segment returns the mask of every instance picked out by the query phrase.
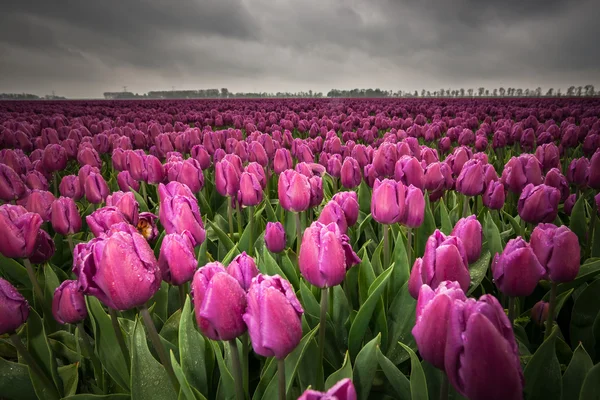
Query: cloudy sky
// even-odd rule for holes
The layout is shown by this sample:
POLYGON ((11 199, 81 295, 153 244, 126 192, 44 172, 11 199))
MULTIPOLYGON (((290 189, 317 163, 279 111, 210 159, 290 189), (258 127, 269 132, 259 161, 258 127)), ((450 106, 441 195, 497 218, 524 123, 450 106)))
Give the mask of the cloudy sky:
POLYGON ((502 1, 484 0, 177 0, 4 0, 0 20, 0 92, 26 92, 42 95, 52 93, 72 97, 101 97, 104 91, 120 91, 125 84, 130 91, 141 93, 151 90, 189 89, 226 87, 231 91, 327 91, 333 88, 376 88, 399 90, 510 86, 536 88, 563 87, 593 84, 600 88, 600 53, 597 46, 600 35, 596 0, 506 0, 502 1))

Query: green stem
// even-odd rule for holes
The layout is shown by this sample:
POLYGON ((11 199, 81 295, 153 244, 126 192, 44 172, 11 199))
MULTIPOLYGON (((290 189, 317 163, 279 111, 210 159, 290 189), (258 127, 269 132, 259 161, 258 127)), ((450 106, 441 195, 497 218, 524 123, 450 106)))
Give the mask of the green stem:
POLYGON ((465 195, 464 194, 464 198, 462 216, 463 218, 467 217, 469 213, 469 198, 465 195))
POLYGON ((167 355, 165 348, 162 344, 158 333, 146 306, 145 305, 139 308, 150 337, 153 346, 158 354, 160 359, 168 374, 174 387, 176 392, 179 393, 180 386, 178 381, 174 373, 170 359, 167 355))
POLYGON ((296 212, 295 214, 294 212, 295 218, 296 227, 297 241, 297 256, 299 257, 300 250, 302 238, 301 237, 302 232, 301 231, 301 223, 300 212, 296 212))
POLYGON ((125 343, 121 329, 115 309, 109 308, 109 313, 111 317, 111 323, 117 339, 119 346, 127 364, 129 371, 130 367, 130 360, 129 351, 125 343))
POLYGON ((556 305, 557 289, 557 282, 552 282, 550 298, 549 304, 549 308, 548 317, 546 322, 545 339, 548 338, 551 332, 553 324, 556 305))
POLYGON ((73 239, 72 235, 67 235, 67 242, 68 242, 71 253, 71 255, 73 255, 74 247, 73 239))
POLYGON ((412 228, 408 227, 410 228, 407 228, 407 256, 409 265, 409 269, 412 265, 412 228))
POLYGON ((54 194, 57 199, 59 196, 59 174, 60 173, 56 172, 54 174, 54 194))
POLYGON ((253 255, 254 245, 254 240, 253 242, 254 236, 254 206, 250 206, 249 209, 249 231, 250 229, 249 236, 249 254, 252 258, 253 255))
POLYGON ((77 322, 77 328, 82 339, 83 346, 86 352, 88 353, 93 366, 96 382, 99 388, 103 388, 104 384, 103 374, 103 370, 102 365, 95 353, 93 348, 86 333, 85 332, 85 328, 83 322, 77 322))
POLYGON ((185 303, 187 294, 186 289, 185 283, 182 283, 182 284, 178 286, 179 294, 179 298, 182 311, 183 310, 185 303))
POLYGON ((443 371, 442 376, 442 380, 440 388, 440 400, 447 400, 448 398, 449 384, 447 375, 443 371))
POLYGON ((382 268, 386 269, 389 267, 390 259, 389 237, 389 225, 385 224, 383 226, 384 256, 384 267, 382 268))
POLYGON ((244 387, 244 393, 249 393, 249 356, 250 350, 248 333, 241 336, 243 354, 242 355, 242 371, 244 387))
POLYGON ((279 359, 277 360, 278 366, 278 380, 279 396, 279 400, 286 400, 286 388, 285 365, 285 359, 279 359))
POLYGON ((328 299, 327 288, 323 288, 321 291, 320 314, 319 331, 319 353, 316 366, 318 367, 316 390, 324 390, 324 355, 326 332, 326 327, 328 303, 328 299))
POLYGON ((43 304, 44 297, 43 296, 43 292, 39 283, 37 279, 31 263, 28 258, 24 258, 23 260, 25 265, 28 276, 31 282, 33 287, 34 293, 40 303, 40 305, 43 304))
POLYGON ((233 195, 230 199, 230 201, 228 209, 228 213, 229 231, 230 235, 233 240, 234 227, 233 229, 233 215, 234 203, 234 199, 233 195))
POLYGON ((48 377, 43 371, 33 357, 26 348, 19 337, 16 333, 10 334, 11 342, 17 351, 23 358, 32 372, 43 382, 43 386, 49 390, 44 392, 45 398, 58 400, 60 397, 55 385, 48 377))
POLYGON ((590 217, 588 232, 589 232, 588 240, 589 256, 590 258, 592 255, 593 246, 594 240, 594 235, 598 232, 595 232, 595 223, 597 215, 598 210, 597 209, 596 203, 593 198, 592 201, 592 211, 590 217))
POLYGON ((242 375, 242 371, 240 361, 239 351, 237 345, 237 339, 229 340, 230 349, 232 357, 233 378, 234 378, 236 396, 237 400, 245 400, 244 384, 242 375))
POLYGON ((237 204, 237 224, 239 237, 241 240, 242 232, 242 215, 241 206, 239 201, 234 202, 237 204))
POLYGON ((147 196, 147 192, 146 183, 143 181, 141 181, 141 185, 142 197, 145 203, 148 205, 147 196))
POLYGON ((515 312, 515 298, 514 296, 510 296, 509 298, 508 311, 508 317, 510 321, 512 327, 513 324, 514 326, 515 312))

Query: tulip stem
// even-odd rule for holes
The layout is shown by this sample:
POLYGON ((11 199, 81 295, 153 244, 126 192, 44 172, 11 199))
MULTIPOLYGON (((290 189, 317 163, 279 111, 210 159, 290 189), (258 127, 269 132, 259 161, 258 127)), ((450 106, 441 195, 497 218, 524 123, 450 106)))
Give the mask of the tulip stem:
POLYGON ((244 400, 245 398, 244 383, 242 374, 242 370, 240 360, 239 352, 236 338, 228 341, 229 342, 232 359, 233 377, 234 379, 236 396, 237 400, 244 400))
POLYGON ((242 215, 241 206, 239 201, 236 201, 237 205, 237 222, 239 238, 241 239, 242 233, 242 215))
POLYGON ((383 227, 384 257, 384 269, 386 269, 389 267, 390 259, 389 238, 389 225, 385 224, 384 223, 383 227))
POLYGON ((248 367, 249 359, 249 354, 250 350, 248 333, 246 333, 241 336, 242 346, 242 361, 243 365, 242 366, 242 370, 244 389, 244 393, 249 393, 249 365, 248 367))
POLYGON ((442 378, 440 390, 440 400, 447 400, 448 398, 449 385, 448 378, 446 374, 447 373, 442 373, 442 378))
POLYGON ((72 235, 67 235, 67 242, 68 242, 71 253, 71 255, 73 255, 74 249, 74 245, 72 235))
POLYGON ((103 373, 102 365, 97 357, 86 333, 85 332, 85 328, 83 322, 77 322, 77 329, 79 330, 79 334, 82 340, 83 347, 88 354, 93 366, 96 381, 99 387, 103 388, 104 384, 103 373))
POLYGON ((254 246, 254 240, 253 242, 254 236, 254 206, 249 206, 249 254, 252 258, 253 254, 254 246))
POLYGON ((26 270, 33 287, 34 293, 40 303, 40 305, 43 304, 44 297, 43 296, 43 292, 39 283, 37 279, 34 271, 30 261, 26 258, 23 259, 26 270))
POLYGON ((557 288, 557 283, 552 281, 551 290, 549 304, 549 308, 548 317, 546 323, 546 328, 544 338, 547 339, 552 331, 552 327, 554 319, 554 315, 556 306, 557 288))
POLYGON ((296 230, 297 238, 297 251, 296 253, 299 258, 299 254, 301 245, 301 223, 300 212, 296 212, 295 215, 296 230))
POLYGON ((174 373, 169 357, 168 357, 164 347, 161 342, 158 333, 146 306, 145 305, 140 307, 140 312, 142 315, 145 324, 154 347, 159 356, 160 359, 168 374, 177 393, 179 393, 180 386, 178 381, 174 373))
POLYGON ((409 269, 412 264, 412 228, 408 227, 410 228, 407 228, 407 257, 408 261, 409 269))
POLYGON ((182 283, 182 284, 178 286, 181 309, 183 310, 185 303, 187 294, 186 291, 185 283, 182 283))
POLYGON ((465 195, 464 196, 463 209, 462 213, 462 217, 465 218, 468 216, 469 212, 469 197, 465 195))
POLYGON ((320 314, 319 331, 319 354, 317 362, 317 379, 316 390, 324 390, 324 351, 325 347, 326 327, 327 316, 328 302, 328 297, 327 288, 323 288, 321 291, 320 314))
POLYGON ((279 359, 277 360, 278 366, 278 378, 279 396, 279 400, 286 400, 286 388, 285 365, 285 359, 279 359))
POLYGON ((48 392, 43 392, 47 399, 54 399, 58 400, 60 397, 56 389, 56 385, 51 381, 38 364, 33 357, 26 348, 19 337, 16 333, 9 334, 13 345, 17 351, 23 358, 32 372, 43 382, 43 386, 48 389, 48 392))
POLYGON ((515 297, 513 296, 509 296, 508 311, 508 317, 512 326, 514 325, 515 313, 515 297))
POLYGON ((234 199, 235 198, 231 197, 230 202, 228 209, 228 218, 230 235, 233 240, 233 230, 234 232, 233 223, 233 213, 234 203, 234 199))
POLYGON ((54 194, 57 199, 59 196, 59 192, 58 187, 59 183, 58 182, 59 178, 59 174, 57 170, 55 173, 54 171, 54 183, 53 181, 54 187, 54 194))
POLYGON ((148 203, 147 200, 147 190, 146 185, 144 181, 140 181, 141 185, 142 197, 147 206, 148 203))
POLYGON ((107 308, 109 309, 109 313, 111 317, 111 321, 119 346, 127 364, 129 371, 130 367, 130 358, 128 349, 125 343, 117 315, 115 310, 111 308, 107 308))

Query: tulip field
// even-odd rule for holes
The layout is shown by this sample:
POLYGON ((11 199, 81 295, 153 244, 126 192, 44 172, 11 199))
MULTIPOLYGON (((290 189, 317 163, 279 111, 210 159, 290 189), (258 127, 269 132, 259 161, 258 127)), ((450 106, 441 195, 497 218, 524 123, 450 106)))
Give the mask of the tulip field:
POLYGON ((305 99, 0 102, 0 400, 336 399, 489 399, 600 400, 600 100, 591 98, 429 99, 305 99))

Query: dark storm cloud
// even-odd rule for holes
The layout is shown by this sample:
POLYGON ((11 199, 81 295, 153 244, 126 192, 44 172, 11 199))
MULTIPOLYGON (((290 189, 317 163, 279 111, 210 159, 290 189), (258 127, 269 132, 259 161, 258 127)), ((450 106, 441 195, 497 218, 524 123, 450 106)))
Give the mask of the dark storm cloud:
POLYGON ((595 41, 600 35, 600 25, 594 20, 595 0, 504 1, 364 0, 139 0, 77 1, 9 0, 4 2, 0 22, 0 91, 26 91, 44 94, 51 90, 71 96, 99 96, 105 90, 119 90, 123 84, 136 91, 177 88, 227 87, 233 90, 327 90, 333 87, 380 87, 388 89, 407 89, 493 85, 534 87, 592 83, 600 86, 600 53, 594 50, 595 41))

